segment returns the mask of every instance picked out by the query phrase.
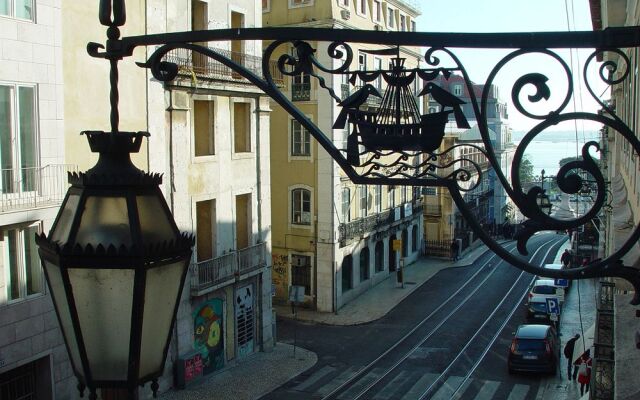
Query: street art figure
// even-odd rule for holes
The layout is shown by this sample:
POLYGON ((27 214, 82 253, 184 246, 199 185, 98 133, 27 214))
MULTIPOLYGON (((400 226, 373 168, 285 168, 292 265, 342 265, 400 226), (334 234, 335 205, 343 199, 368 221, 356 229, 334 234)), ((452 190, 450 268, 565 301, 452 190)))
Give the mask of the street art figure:
POLYGON ((253 289, 252 285, 248 285, 239 289, 236 295, 236 308, 238 339, 238 353, 239 357, 243 357, 252 353, 254 348, 254 320, 253 303, 254 299, 253 294, 253 289))
POLYGON ((223 301, 220 299, 211 299, 201 305, 201 307, 193 314, 194 318, 194 349, 200 353, 204 363, 203 374, 207 374, 224 367, 224 347, 222 317, 223 313, 223 301))

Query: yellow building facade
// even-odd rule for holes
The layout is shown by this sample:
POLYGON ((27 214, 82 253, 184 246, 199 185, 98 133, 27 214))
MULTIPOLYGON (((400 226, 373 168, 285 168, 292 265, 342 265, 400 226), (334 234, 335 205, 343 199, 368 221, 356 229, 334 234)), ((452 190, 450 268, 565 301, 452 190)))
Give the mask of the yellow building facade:
MULTIPOLYGON (((304 302, 307 307, 326 312, 336 311, 342 306, 388 276, 398 268, 401 259, 408 263, 416 259, 422 247, 422 221, 419 191, 409 187, 398 187, 354 185, 302 126, 280 107, 273 104, 271 123, 272 218, 273 279, 276 302, 287 302, 292 285, 304 287, 304 302), (403 240, 399 252, 393 251, 393 240, 403 240)), ((369 1, 272 0, 263 2, 263 27, 285 26, 292 27, 402 31, 415 30, 415 19, 420 12, 407 1, 369 1)), ((339 116, 341 108, 313 76, 295 76, 285 80, 284 91, 298 108, 331 139, 338 149, 346 149, 349 124, 343 129, 333 129, 334 122, 339 116)), ((379 56, 362 51, 381 48, 371 45, 349 43, 353 51, 353 59, 348 71, 383 69, 388 67, 389 57, 379 56)), ((322 75, 326 84, 343 100, 364 84, 358 81, 349 82, 350 74, 322 75)), ((317 60, 323 65, 333 69, 341 65, 342 61, 329 57, 328 42, 310 42, 317 60)), ((418 66, 422 56, 417 49, 404 48, 399 51, 408 69, 418 66)), ((294 43, 286 43, 276 49, 273 60, 286 53, 295 56, 294 43)), ((378 98, 370 98, 360 109, 376 110, 379 105, 378 98)), ((384 94, 385 85, 382 81, 372 83, 384 94)))

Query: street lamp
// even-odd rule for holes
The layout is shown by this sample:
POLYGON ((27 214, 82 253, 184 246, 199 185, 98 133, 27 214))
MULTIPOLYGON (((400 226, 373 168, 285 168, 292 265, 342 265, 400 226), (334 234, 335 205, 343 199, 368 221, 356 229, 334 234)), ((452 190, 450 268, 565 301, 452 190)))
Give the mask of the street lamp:
POLYGON ((97 399, 97 388, 113 389, 132 399, 137 398, 137 387, 149 381, 155 397, 158 387, 157 378, 162 375, 169 343, 191 255, 193 236, 179 231, 159 187, 162 180, 161 175, 145 173, 134 166, 129 153, 138 152, 146 132, 119 132, 118 127, 118 79, 117 62, 120 58, 111 48, 119 35, 118 27, 125 22, 124 2, 100 1, 100 21, 109 27, 108 34, 110 41, 103 56, 111 61, 111 132, 85 131, 91 150, 100 154, 96 165, 84 173, 69 175, 70 187, 49 233, 35 236, 40 257, 81 395, 86 387, 90 391, 89 399, 97 399))
POLYGON ((154 395, 158 386, 156 380, 162 374, 170 337, 191 254, 192 236, 179 232, 160 190, 161 176, 142 172, 132 164, 128 153, 138 151, 146 132, 85 132, 92 150, 101 153, 96 166, 86 172, 69 176, 70 187, 48 237, 43 233, 36 238, 45 274, 81 393, 88 386, 91 398, 96 398, 96 388, 119 388, 128 390, 130 398, 135 398, 137 387, 151 380, 154 395))

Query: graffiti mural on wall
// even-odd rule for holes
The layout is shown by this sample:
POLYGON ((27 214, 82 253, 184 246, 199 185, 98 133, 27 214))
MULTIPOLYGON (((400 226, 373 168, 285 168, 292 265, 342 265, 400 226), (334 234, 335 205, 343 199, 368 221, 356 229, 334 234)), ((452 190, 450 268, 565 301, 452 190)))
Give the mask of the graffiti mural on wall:
POLYGON ((282 296, 286 296, 285 288, 288 286, 288 278, 287 274, 288 262, 288 255, 284 254, 272 254, 272 281, 276 288, 276 296, 280 297, 282 296))
POLYGON ((222 299, 210 299, 204 303, 193 313, 194 321, 194 349, 201 354, 204 366, 203 373, 207 374, 224 367, 224 350, 223 327, 223 315, 224 303, 222 299))

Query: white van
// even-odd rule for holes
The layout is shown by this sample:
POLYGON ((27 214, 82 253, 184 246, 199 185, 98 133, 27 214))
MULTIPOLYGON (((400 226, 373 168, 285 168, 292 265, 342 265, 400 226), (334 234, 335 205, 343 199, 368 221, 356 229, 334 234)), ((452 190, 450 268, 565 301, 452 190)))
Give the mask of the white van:
POLYGON ((557 297, 560 304, 562 305, 564 302, 565 293, 564 288, 555 285, 554 279, 536 279, 530 290, 528 296, 528 300, 535 296, 544 297, 557 297))

